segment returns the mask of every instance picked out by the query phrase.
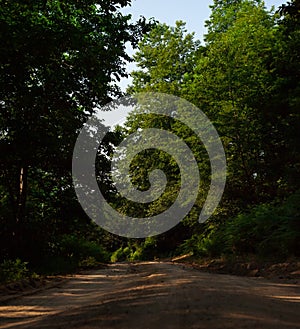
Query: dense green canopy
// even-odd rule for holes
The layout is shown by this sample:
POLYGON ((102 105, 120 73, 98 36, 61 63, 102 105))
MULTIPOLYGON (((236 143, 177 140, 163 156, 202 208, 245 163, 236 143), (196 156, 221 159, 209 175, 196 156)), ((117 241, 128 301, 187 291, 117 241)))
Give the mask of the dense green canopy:
MULTIPOLYGON (((174 27, 159 23, 151 24, 142 19, 135 23, 121 13, 120 8, 130 5, 130 0, 109 1, 105 0, 92 1, 0 0, 0 226, 0 260, 20 258, 34 266, 53 268, 53 273, 67 261, 76 265, 82 261, 107 260, 110 252, 117 250, 112 259, 139 259, 167 255, 174 252, 193 251, 202 255, 219 255, 223 253, 276 253, 286 256, 299 253, 300 227, 299 223, 300 141, 300 0, 295 0, 283 5, 276 11, 269 11, 261 0, 214 0, 203 44, 196 40, 194 34, 187 31, 184 22, 178 21, 174 27), (76 199, 72 184, 71 169, 72 152, 79 130, 90 114, 111 100, 122 95, 118 84, 121 78, 127 76, 126 63, 131 60, 125 49, 128 42, 138 49, 134 56, 138 68, 132 73, 133 81, 127 92, 131 94, 156 91, 182 97, 195 105, 205 113, 217 129, 225 149, 227 162, 227 185, 219 208, 204 226, 197 222, 211 179, 209 160, 204 146, 190 128, 172 118, 134 113, 129 116, 124 126, 111 131, 98 151, 96 168, 101 189, 115 208, 129 215, 150 216, 163 212, 175 200, 180 183, 180 170, 171 155, 154 149, 148 149, 138 155, 131 164, 132 182, 142 190, 149 188, 149 172, 155 169, 162 169, 169 180, 164 196, 145 207, 119 198, 110 176, 110 158, 116 145, 125 137, 141 128, 157 128, 167 130, 179 136, 193 152, 198 163, 201 180, 197 202, 182 223, 169 232, 159 237, 140 241, 123 239, 104 232, 87 218, 76 199)), ((6 266, 24 266, 18 261, 6 266)))

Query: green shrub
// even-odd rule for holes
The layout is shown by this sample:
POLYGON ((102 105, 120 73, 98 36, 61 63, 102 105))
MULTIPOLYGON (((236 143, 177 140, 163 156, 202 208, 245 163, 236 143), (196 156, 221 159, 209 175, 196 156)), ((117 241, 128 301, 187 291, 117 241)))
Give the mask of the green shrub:
POLYGON ((227 223, 224 234, 227 247, 237 254, 252 253, 262 256, 275 256, 279 258, 283 258, 289 255, 294 255, 299 252, 300 224, 299 208, 300 200, 300 194, 296 193, 286 200, 282 205, 270 204, 257 206, 253 210, 246 214, 242 214, 227 223))
POLYGON ((142 247, 138 248, 131 254, 130 260, 133 261, 144 260, 144 256, 143 249, 142 247))
POLYGON ((279 204, 274 203, 258 205, 248 212, 239 215, 226 221, 221 225, 211 222, 206 224, 207 226, 201 235, 194 235, 180 246, 179 251, 183 253, 193 252, 194 255, 201 257, 205 256, 212 257, 234 254, 238 255, 253 254, 264 257, 285 258, 290 255, 300 256, 300 190, 298 192, 289 197, 286 201, 279 204))
POLYGON ((109 259, 109 254, 104 250, 102 246, 95 242, 86 240, 82 238, 79 238, 73 235, 66 235, 61 238, 59 245, 59 255, 74 261, 78 264, 85 259, 89 257, 93 257, 96 261, 101 262, 107 262, 109 259))
POLYGON ((181 254, 186 254, 191 253, 196 256, 201 257, 214 257, 224 253, 224 248, 223 239, 222 239, 219 231, 215 230, 211 230, 209 233, 197 235, 193 235, 191 239, 186 240, 178 249, 181 254))
POLYGON ((23 262, 19 259, 15 259, 17 260, 7 260, 3 261, 0 265, 0 282, 6 283, 23 279, 28 277, 29 276, 29 272, 27 266, 28 262, 23 262))
POLYGON ((150 238, 147 238, 143 241, 129 241, 127 246, 123 249, 122 247, 118 249, 112 254, 111 259, 112 262, 123 261, 128 261, 149 260, 153 260, 155 257, 157 253, 156 238, 152 237, 148 237, 150 238))
POLYGON ((44 257, 37 265, 36 271, 43 274, 51 274, 53 275, 58 274, 71 273, 75 271, 80 267, 92 267, 99 263, 108 262, 110 258, 109 254, 102 246, 95 242, 80 238, 74 235, 64 235, 59 237, 53 248, 53 253, 44 257))
POLYGON ((94 257, 90 256, 89 257, 79 262, 79 267, 86 268, 93 268, 98 266, 99 264, 99 263, 94 257))
POLYGON ((123 249, 121 246, 120 248, 115 251, 111 256, 111 262, 125 261, 127 259, 123 249))

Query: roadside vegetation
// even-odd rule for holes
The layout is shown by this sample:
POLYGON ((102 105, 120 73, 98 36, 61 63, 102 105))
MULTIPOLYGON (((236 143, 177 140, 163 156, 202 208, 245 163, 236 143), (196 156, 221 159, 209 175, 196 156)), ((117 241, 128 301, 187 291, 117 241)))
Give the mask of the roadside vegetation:
MULTIPOLYGON (((122 15, 119 9, 130 4, 131 0, 119 1, 26 1, 0 1, 1 46, 0 51, 0 205, 0 281, 5 283, 38 275, 66 273, 108 262, 162 259, 188 254, 195 258, 246 257, 277 261, 300 256, 300 1, 294 0, 268 12, 262 0, 214 0, 203 44, 195 38, 194 34, 186 32, 185 23, 181 21, 172 26, 142 19, 135 23, 130 23, 130 17, 122 15), (125 137, 140 128, 163 128, 181 137, 193 151, 198 162, 201 179, 198 201, 184 220, 171 230, 159 236, 142 239, 125 239, 106 232, 91 221, 80 207, 73 188, 71 172, 73 148, 80 128, 95 109, 122 95, 117 81, 126 76, 125 61, 132 61, 125 50, 129 41, 137 50, 134 56, 138 68, 132 74, 133 81, 126 93, 159 92, 182 97, 200 108, 215 125, 224 146, 227 162, 227 185, 218 209, 206 223, 198 224, 198 218, 205 200, 210 180, 210 168, 204 147, 188 128, 176 120, 167 120, 157 116, 129 115, 124 125, 110 132, 98 152, 97 178, 102 192, 117 209, 128 214, 141 214, 141 206, 125 200, 118 200, 109 176, 110 160, 114 147, 125 137)), ((142 191, 149 187, 148 174, 153 169, 162 169, 170 181, 164 197, 146 206, 146 215, 151 216, 164 210, 176 197, 180 175, 178 167, 165 152, 152 149, 139 154, 132 163, 132 178, 142 191)))

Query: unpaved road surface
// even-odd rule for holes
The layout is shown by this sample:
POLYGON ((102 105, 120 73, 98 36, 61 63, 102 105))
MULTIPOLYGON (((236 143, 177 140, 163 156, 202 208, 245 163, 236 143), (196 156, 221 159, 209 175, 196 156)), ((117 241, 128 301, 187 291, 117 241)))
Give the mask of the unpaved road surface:
POLYGON ((293 284, 281 284, 258 278, 249 278, 207 273, 183 266, 164 262, 147 262, 134 264, 114 264, 105 269, 92 271, 86 274, 77 275, 55 287, 9 301, 4 305, 0 305, 0 328, 27 328, 38 329, 48 328, 79 329, 95 328, 126 329, 195 328, 200 329, 205 328, 218 329, 235 328, 239 329, 246 328, 289 328, 293 329, 300 328, 300 286, 293 284))

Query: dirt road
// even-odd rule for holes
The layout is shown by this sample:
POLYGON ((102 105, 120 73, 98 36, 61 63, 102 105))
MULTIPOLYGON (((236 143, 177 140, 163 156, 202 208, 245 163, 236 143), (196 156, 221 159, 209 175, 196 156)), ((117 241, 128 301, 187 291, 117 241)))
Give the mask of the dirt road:
POLYGON ((0 328, 25 328, 40 329, 47 328, 55 329, 62 328, 66 329, 109 328, 127 329, 194 328, 200 329, 205 328, 217 329, 236 328, 240 329, 245 328, 289 328, 293 329, 300 328, 300 285, 274 283, 264 279, 239 277, 206 273, 179 265, 163 262, 148 262, 135 264, 114 264, 105 269, 98 270, 75 276, 55 288, 46 289, 35 294, 17 298, 8 302, 4 305, 0 305, 0 328))

